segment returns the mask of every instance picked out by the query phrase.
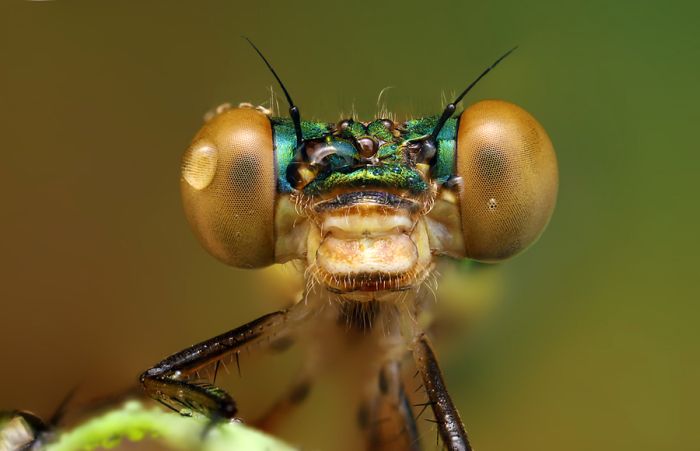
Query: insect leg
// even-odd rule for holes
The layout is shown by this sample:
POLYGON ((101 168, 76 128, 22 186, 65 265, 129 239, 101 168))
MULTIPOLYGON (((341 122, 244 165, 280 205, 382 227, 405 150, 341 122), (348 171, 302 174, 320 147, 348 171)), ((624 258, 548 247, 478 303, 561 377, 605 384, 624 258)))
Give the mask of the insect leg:
POLYGON ((413 350, 414 358, 424 386, 438 426, 439 433, 447 449, 451 451, 472 451, 464 426, 456 409, 448 393, 434 353, 428 339, 424 334, 420 334, 415 341, 413 350))
POLYGON ((255 420, 252 425, 257 428, 269 432, 274 431, 279 424, 293 409, 301 404, 307 397, 310 391, 312 384, 311 377, 303 376, 298 378, 296 382, 289 387, 282 397, 277 400, 263 415, 255 420))
POLYGON ((171 355, 140 375, 140 381, 146 393, 151 397, 170 408, 183 414, 200 413, 213 418, 233 418, 237 411, 236 403, 230 395, 223 390, 209 383, 196 379, 197 370, 253 345, 288 338, 294 326, 306 317, 308 312, 307 305, 303 303, 298 303, 288 309, 265 315, 249 323, 171 355))
POLYGON ((401 379, 400 365, 398 361, 392 360, 383 365, 379 373, 377 390, 369 405, 369 413, 361 411, 361 415, 367 415, 366 420, 361 419, 361 423, 367 431, 368 449, 375 451, 404 450, 416 451, 420 450, 420 442, 418 436, 418 432, 412 410, 401 379))

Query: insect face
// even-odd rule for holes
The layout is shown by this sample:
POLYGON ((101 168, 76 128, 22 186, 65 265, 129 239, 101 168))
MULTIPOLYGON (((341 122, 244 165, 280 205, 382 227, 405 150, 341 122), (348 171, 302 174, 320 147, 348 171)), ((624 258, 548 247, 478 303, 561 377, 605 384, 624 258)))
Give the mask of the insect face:
POLYGON ((522 251, 540 235, 550 217, 556 197, 557 167, 551 142, 538 122, 518 106, 502 101, 482 101, 465 110, 457 119, 448 119, 434 142, 429 138, 438 118, 430 117, 397 124, 384 118, 366 123, 349 120, 338 123, 302 122, 303 144, 297 147, 292 120, 272 117, 250 107, 234 108, 217 115, 205 124, 184 156, 182 170, 182 192, 188 219, 204 247, 216 257, 233 266, 258 267, 293 259, 305 259, 312 277, 334 293, 399 291, 409 289, 423 281, 431 268, 432 255, 448 255, 496 262, 522 251))
MULTIPOLYGON (((142 384, 148 394, 178 412, 200 412, 214 418, 234 418, 238 405, 228 393, 199 379, 199 370, 214 364, 214 375, 220 362, 256 345, 305 338, 317 352, 334 339, 363 350, 363 387, 358 406, 369 449, 380 443, 397 443, 396 449, 415 449, 418 443, 415 422, 401 378, 400 363, 410 350, 443 440, 449 450, 471 450, 464 426, 448 394, 422 321, 415 320, 425 304, 418 288, 430 273, 435 256, 497 261, 516 255, 536 240, 548 222, 555 204, 558 174, 555 155, 549 138, 535 119, 519 107, 503 101, 479 101, 454 119, 457 102, 512 49, 488 68, 438 115, 399 123, 381 118, 367 122, 346 119, 338 123, 302 121, 298 110, 273 68, 251 42, 282 87, 289 105, 289 119, 270 116, 266 110, 246 105, 218 112, 206 122, 183 157, 181 187, 187 218, 204 248, 220 260, 237 267, 260 267, 292 260, 305 264, 307 285, 302 301, 167 357, 140 376, 142 384), (363 346, 356 340, 345 340, 350 329, 363 332, 363 346), (397 423, 396 432, 379 425, 388 415, 397 423), (379 388, 371 379, 379 374, 379 388)), ((319 352, 310 361, 329 360, 302 371, 298 385, 306 391, 317 370, 330 366, 344 352, 319 352)), ((296 389, 284 401, 276 403, 258 424, 264 425, 297 402, 296 389)))

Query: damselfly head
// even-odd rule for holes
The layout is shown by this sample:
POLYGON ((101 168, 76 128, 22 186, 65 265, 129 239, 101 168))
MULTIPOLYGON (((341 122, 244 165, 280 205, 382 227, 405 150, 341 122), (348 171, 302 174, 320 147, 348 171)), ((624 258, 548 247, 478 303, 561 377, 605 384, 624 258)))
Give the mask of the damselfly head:
POLYGON ((382 118, 366 122, 347 120, 336 123, 302 121, 285 88, 290 107, 290 118, 272 117, 248 105, 219 112, 204 125, 183 157, 181 187, 187 216, 201 243, 210 253, 226 263, 238 267, 259 267, 295 259, 305 260, 309 274, 323 286, 336 293, 399 291, 415 287, 427 277, 435 254, 494 262, 513 256, 535 241, 547 224, 555 205, 558 180, 556 157, 551 143, 542 126, 522 108, 504 101, 481 101, 452 119, 456 101, 449 105, 442 114, 399 123, 382 118))

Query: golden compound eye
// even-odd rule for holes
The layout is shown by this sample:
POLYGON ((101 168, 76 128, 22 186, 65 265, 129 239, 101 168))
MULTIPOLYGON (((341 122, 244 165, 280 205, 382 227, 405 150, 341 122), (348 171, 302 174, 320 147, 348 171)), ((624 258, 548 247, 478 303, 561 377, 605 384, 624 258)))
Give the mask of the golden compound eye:
POLYGON ((274 215, 276 191, 272 129, 268 118, 257 110, 249 108, 236 108, 218 114, 204 125, 183 157, 181 189, 186 215, 194 231, 204 248, 213 255, 227 264, 238 267, 259 267, 274 263, 274 215))
POLYGON ((557 162, 551 142, 541 125, 528 113, 516 105, 507 102, 490 100, 477 103, 464 111, 460 117, 457 142, 456 173, 463 180, 460 189, 460 205, 463 233, 467 257, 487 261, 496 261, 515 255, 535 241, 544 229, 552 213, 556 199, 558 182, 557 162))

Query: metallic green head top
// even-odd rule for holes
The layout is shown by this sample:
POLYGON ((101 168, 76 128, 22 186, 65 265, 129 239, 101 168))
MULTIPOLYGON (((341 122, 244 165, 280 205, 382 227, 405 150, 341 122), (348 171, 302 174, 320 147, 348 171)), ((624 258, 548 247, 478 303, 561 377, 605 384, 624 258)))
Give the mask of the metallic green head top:
POLYGON ((398 124, 388 119, 379 119, 366 123, 346 119, 336 124, 313 122, 302 122, 303 144, 297 148, 294 126, 290 119, 272 118, 279 192, 290 192, 298 189, 308 196, 322 195, 343 188, 371 188, 404 190, 416 195, 426 192, 431 181, 442 184, 453 174, 456 126, 458 120, 450 119, 438 135, 436 151, 426 153, 422 143, 435 127, 438 117, 427 117, 398 124), (429 178, 416 168, 419 163, 430 163, 432 167, 429 178))

